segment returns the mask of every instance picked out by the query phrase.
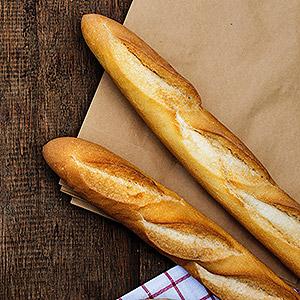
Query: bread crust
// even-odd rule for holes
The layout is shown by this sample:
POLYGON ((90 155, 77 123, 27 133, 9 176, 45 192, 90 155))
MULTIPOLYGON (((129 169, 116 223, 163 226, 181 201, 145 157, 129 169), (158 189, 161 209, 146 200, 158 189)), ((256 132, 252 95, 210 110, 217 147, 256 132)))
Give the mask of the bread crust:
POLYGON ((53 140, 44 146, 43 155, 50 167, 75 191, 81 196, 113 218, 122 223, 159 251, 187 269, 195 278, 201 281, 214 293, 222 299, 300 299, 296 292, 286 284, 220 227, 195 209, 179 196, 143 173, 128 162, 100 146, 80 139, 64 137, 53 140))
POLYGON ((90 48, 122 92, 149 126, 167 147, 181 162, 207 191, 227 210, 287 266, 300 277, 300 205, 282 190, 274 181, 264 167, 241 141, 211 114, 201 106, 201 98, 193 86, 141 39, 121 24, 100 15, 85 15, 82 20, 82 31, 85 39, 90 48))

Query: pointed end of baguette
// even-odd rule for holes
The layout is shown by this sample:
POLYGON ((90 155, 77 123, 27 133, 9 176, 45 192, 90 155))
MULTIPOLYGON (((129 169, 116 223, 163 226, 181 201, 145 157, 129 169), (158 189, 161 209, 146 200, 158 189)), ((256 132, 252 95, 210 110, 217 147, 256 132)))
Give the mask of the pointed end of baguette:
POLYGON ((91 28, 100 24, 102 24, 106 22, 114 22, 114 21, 102 15, 96 14, 84 14, 81 21, 81 25, 82 29, 86 29, 91 28))
POLYGON ((77 139, 72 137, 62 137, 51 140, 47 144, 43 146, 42 154, 47 163, 53 170, 55 172, 61 177, 62 177, 61 171, 62 172, 63 171, 63 167, 69 159, 71 150, 76 142, 77 142, 77 139))
POLYGON ((93 21, 95 18, 99 16, 100 15, 94 14, 84 14, 82 17, 81 24, 84 25, 89 24, 89 22, 93 21))
POLYGON ((85 40, 91 51, 92 51, 104 68, 106 67, 105 60, 106 54, 110 53, 109 52, 109 44, 108 42, 109 38, 109 34, 113 31, 119 32, 118 31, 122 25, 117 22, 102 15, 94 14, 87 14, 83 16, 81 22, 81 28, 82 34, 85 40))
POLYGON ((87 34, 89 34, 91 29, 95 26, 99 19, 100 15, 92 14, 84 14, 81 21, 81 27, 82 33, 85 39, 86 39, 87 34))
POLYGON ((99 23, 99 21, 101 22, 102 17, 101 15, 93 14, 84 14, 81 21, 81 30, 84 38, 88 44, 89 46, 89 41, 93 39, 95 37, 95 33, 94 35, 95 29, 99 23))

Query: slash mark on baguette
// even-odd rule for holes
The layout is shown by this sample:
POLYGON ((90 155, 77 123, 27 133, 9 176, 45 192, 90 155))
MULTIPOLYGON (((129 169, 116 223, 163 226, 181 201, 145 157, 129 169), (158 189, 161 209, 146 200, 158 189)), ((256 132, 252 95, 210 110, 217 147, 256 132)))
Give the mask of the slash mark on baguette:
MULTIPOLYGON (((72 158, 80 170, 82 175, 81 176, 82 178, 91 189, 103 194, 103 196, 114 199, 118 201, 126 203, 130 202, 141 207, 147 204, 150 197, 153 202, 159 202, 163 200, 168 201, 178 201, 170 196, 162 194, 158 189, 153 188, 149 188, 143 185, 138 183, 134 178, 130 179, 130 177, 124 177, 127 168, 123 169, 123 177, 115 175, 108 170, 105 171, 96 166, 82 161, 73 156, 72 158), (85 176, 86 172, 95 175, 93 176, 85 176), (132 202, 133 199, 137 200, 139 201, 132 202)), ((138 176, 145 177, 138 172, 138 176)), ((123 167, 118 164, 118 168, 120 169, 123 167)))
POLYGON ((273 296, 276 294, 276 291, 269 292, 266 290, 271 288, 265 288, 263 283, 258 287, 254 279, 253 283, 251 280, 240 277, 239 278, 235 277, 225 276, 214 274, 208 271, 204 268, 199 265, 200 264, 195 263, 196 269, 199 275, 202 279, 204 284, 205 284, 214 290, 227 290, 228 294, 226 295, 226 299, 234 299, 239 300, 249 299, 253 300, 262 299, 266 300, 269 299, 271 300, 276 299, 281 300, 285 298, 273 296))
POLYGON ((219 239, 215 236, 201 233, 196 227, 189 224, 175 224, 173 223, 169 226, 160 224, 156 224, 143 220, 142 222, 149 240, 153 243, 160 249, 170 255, 174 255, 176 252, 176 256, 182 258, 182 259, 197 260, 204 262, 210 262, 224 259, 230 256, 236 256, 241 254, 239 251, 229 246, 226 242, 219 239))
POLYGON ((183 145, 187 148, 194 158, 200 164, 216 176, 220 177, 224 177, 224 171, 226 172, 226 176, 233 180, 237 180, 244 179, 244 183, 252 183, 254 178, 260 178, 260 174, 251 168, 243 161, 234 156, 229 150, 221 145, 219 141, 211 137, 207 137, 197 131, 186 123, 179 113, 176 114, 176 119, 179 125, 183 139, 183 145))
POLYGON ((282 240, 297 247, 300 247, 300 223, 296 218, 280 211, 279 209, 256 198, 250 194, 242 190, 235 188, 234 183, 246 185, 260 184, 267 181, 261 178, 260 174, 253 170, 244 162, 233 155, 229 150, 224 147, 216 140, 211 137, 206 137, 199 132, 194 130, 182 119, 178 112, 176 118, 180 126, 183 139, 183 143, 188 150, 201 166, 205 168, 214 175, 224 180, 224 183, 230 193, 240 200, 249 213, 250 218, 255 220, 258 226, 265 230, 272 232, 282 240))
POLYGON ((271 205, 260 201, 251 195, 239 189, 234 189, 232 186, 228 188, 234 195, 242 200, 246 207, 249 212, 250 218, 255 220, 265 230, 272 231, 274 235, 280 237, 283 241, 291 244, 297 247, 300 247, 300 237, 299 222, 294 216, 290 216, 271 205), (277 234, 274 233, 276 230, 277 234))
POLYGON ((112 53, 117 64, 122 67, 123 76, 149 97, 156 101, 168 109, 176 110, 183 109, 187 111, 199 108, 200 104, 199 100, 195 101, 192 96, 186 94, 178 88, 168 83, 154 71, 145 66, 141 60, 133 53, 128 48, 128 47, 117 38, 115 38, 107 27, 105 27, 108 32, 112 53))

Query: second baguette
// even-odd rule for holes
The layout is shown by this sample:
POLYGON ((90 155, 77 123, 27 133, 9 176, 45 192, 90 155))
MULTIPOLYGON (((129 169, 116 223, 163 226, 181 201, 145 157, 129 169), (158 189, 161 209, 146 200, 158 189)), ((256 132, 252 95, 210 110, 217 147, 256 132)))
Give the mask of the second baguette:
POLYGON ((44 146, 43 155, 50 167, 77 193, 111 217, 125 225, 153 247, 186 269, 197 279, 203 282, 211 291, 222 299, 231 300, 259 299, 263 300, 286 299, 300 299, 296 292, 286 284, 242 246, 216 224, 200 213, 176 194, 144 174, 128 162, 100 146, 80 139, 72 138, 57 138, 44 146))

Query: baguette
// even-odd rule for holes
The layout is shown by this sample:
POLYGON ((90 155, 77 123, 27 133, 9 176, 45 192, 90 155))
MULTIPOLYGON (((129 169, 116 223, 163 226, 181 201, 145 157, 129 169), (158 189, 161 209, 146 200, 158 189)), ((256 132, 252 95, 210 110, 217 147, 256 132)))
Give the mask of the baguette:
POLYGON ((84 15, 82 21, 82 31, 85 39, 90 48, 117 85, 148 125, 168 148, 212 196, 285 264, 300 277, 300 205, 290 197, 275 183, 266 170, 245 145, 211 114, 202 107, 200 96, 192 85, 180 75, 163 59, 143 41, 133 33, 119 23, 99 15, 84 15))
POLYGON ((197 279, 204 283, 211 291, 222 299, 300 299, 296 292, 280 279, 262 263, 216 224, 200 213, 175 193, 169 190, 154 180, 148 177, 128 162, 98 145, 77 138, 58 138, 45 145, 43 151, 44 158, 52 169, 73 189, 82 197, 100 209, 108 215, 126 226, 159 251, 186 269, 197 279))

